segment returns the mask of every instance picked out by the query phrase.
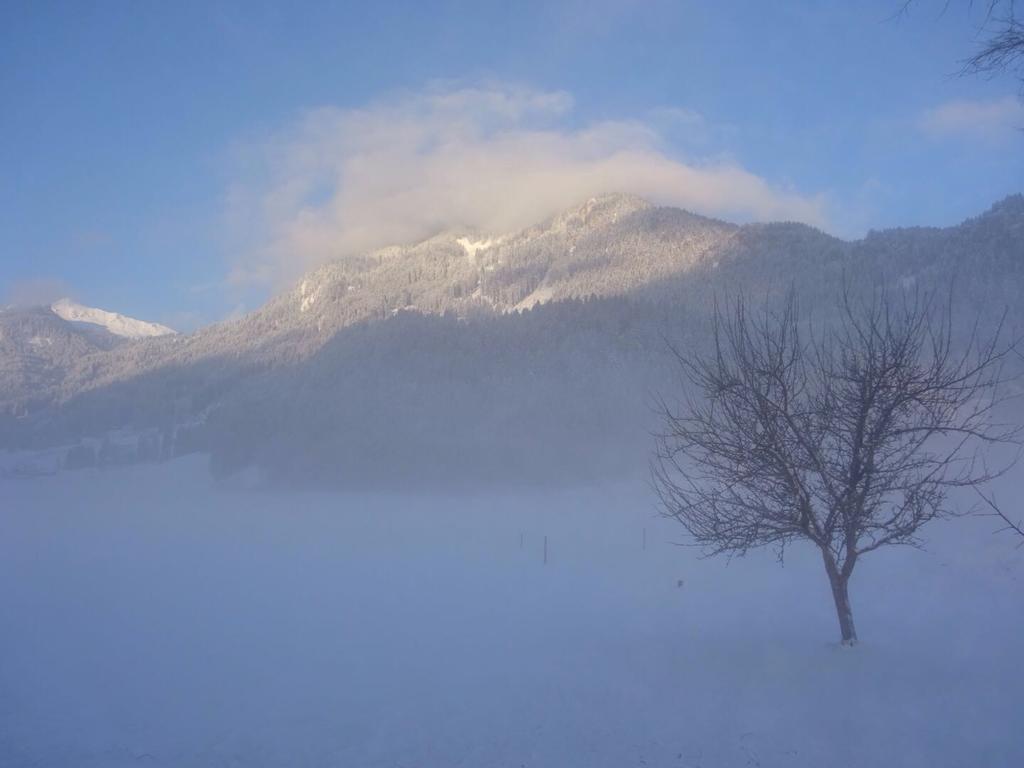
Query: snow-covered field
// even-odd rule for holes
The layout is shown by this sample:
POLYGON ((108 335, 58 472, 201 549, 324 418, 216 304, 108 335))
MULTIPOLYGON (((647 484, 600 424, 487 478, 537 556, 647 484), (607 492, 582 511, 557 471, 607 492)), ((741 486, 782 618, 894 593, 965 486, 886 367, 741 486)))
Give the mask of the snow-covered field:
POLYGON ((0 480, 0 766, 468 766, 626 767, 631 766, 1024 766, 1024 551, 986 519, 939 523, 928 551, 892 550, 865 557, 852 583, 861 646, 841 649, 821 563, 811 551, 794 549, 781 569, 770 552, 727 563, 671 544, 682 536, 676 526, 654 517, 652 498, 642 484, 485 496, 282 494, 212 487, 199 460, 189 459, 166 465, 0 480))

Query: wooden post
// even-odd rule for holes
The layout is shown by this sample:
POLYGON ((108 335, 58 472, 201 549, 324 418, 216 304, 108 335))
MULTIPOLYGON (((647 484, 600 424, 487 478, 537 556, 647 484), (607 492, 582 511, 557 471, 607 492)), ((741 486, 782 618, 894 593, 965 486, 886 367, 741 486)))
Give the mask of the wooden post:
POLYGON ((544 537, 543 560, 544 565, 546 565, 548 561, 548 539, 546 534, 544 537))

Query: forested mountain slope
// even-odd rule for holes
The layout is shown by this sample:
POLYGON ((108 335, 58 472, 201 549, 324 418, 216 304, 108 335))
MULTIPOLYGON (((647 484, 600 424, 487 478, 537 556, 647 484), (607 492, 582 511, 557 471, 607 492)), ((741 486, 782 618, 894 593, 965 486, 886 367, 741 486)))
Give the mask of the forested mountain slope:
POLYGON ((590 473, 609 471, 640 452, 650 421, 652 397, 677 383, 665 340, 692 345, 706 339, 708 313, 714 299, 741 292, 768 303, 795 287, 807 312, 829 315, 842 282, 956 289, 957 312, 993 316, 1008 308, 1011 327, 1024 327, 1017 296, 1024 295, 1024 197, 1008 197, 985 214, 948 229, 911 228, 872 233, 860 241, 845 242, 804 225, 788 223, 735 226, 618 194, 597 198, 522 232, 507 234, 450 231, 415 245, 393 247, 323 266, 249 316, 205 328, 195 333, 78 350, 56 376, 0 382, 7 445, 67 442, 115 428, 174 430, 179 423, 202 424, 216 470, 226 474, 253 463, 282 478, 319 482, 364 482, 396 471, 425 480, 445 475, 542 477, 558 460, 590 473))

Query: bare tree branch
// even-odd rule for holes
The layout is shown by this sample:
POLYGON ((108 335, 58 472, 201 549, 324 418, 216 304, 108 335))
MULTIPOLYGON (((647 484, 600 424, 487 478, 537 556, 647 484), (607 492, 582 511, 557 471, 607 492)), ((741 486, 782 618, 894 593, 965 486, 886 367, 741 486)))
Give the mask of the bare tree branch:
POLYGON ((975 488, 976 492, 989 510, 985 515, 997 518, 1004 523, 1004 527, 995 532, 1000 533, 1006 531, 1012 532, 1021 537, 1022 541, 1018 543, 1018 547, 1024 546, 1024 522, 1020 521, 1013 521, 1002 509, 997 503, 993 494, 986 494, 982 490, 975 488))
MULTIPOLYGON (((993 77, 1004 72, 1016 77, 1024 84, 1024 24, 1018 18, 1016 0, 985 0, 981 2, 967 0, 967 8, 973 9, 980 6, 983 10, 980 26, 978 32, 981 42, 976 51, 961 63, 960 75, 981 75, 993 77)), ((892 17, 906 16, 913 5, 919 4, 918 0, 904 0, 892 17)), ((945 14, 952 4, 950 0, 944 0, 939 14, 945 14)))

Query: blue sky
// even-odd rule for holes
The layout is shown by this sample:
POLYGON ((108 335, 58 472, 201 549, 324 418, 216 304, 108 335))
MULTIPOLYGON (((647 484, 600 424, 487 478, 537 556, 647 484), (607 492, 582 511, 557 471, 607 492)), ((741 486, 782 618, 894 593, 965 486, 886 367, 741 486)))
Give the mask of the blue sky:
POLYGON ((0 18, 0 300, 67 291, 81 301, 186 328, 242 311, 322 260, 443 226, 503 227, 598 183, 619 184, 668 202, 735 219, 798 218, 848 238, 886 225, 955 223, 1024 188, 1024 114, 1012 79, 953 78, 958 62, 973 50, 980 18, 965 3, 919 0, 908 15, 894 19, 902 0, 867 2, 528 2, 234 3, 206 2, 3 3, 0 18), (530 183, 538 178, 554 193, 536 201, 530 183))

